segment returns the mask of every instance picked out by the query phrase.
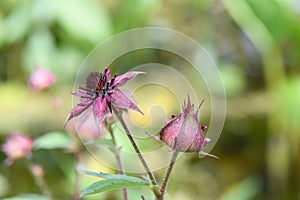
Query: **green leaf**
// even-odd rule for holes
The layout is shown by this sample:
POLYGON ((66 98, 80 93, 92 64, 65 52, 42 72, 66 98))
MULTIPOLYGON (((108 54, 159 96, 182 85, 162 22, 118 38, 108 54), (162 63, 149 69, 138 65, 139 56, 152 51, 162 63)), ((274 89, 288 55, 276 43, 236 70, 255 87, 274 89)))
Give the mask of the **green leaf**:
POLYGON ((80 197, 81 198, 86 195, 100 193, 106 191, 119 189, 131 187, 146 186, 150 186, 150 183, 146 180, 140 179, 140 178, 123 175, 117 174, 109 174, 100 172, 100 173, 93 172, 84 170, 78 170, 79 173, 81 173, 89 175, 99 177, 106 178, 108 179, 98 181, 94 183, 82 190, 80 197))
POLYGON ((118 174, 109 174, 101 172, 98 172, 100 173, 84 170, 78 170, 79 173, 86 174, 92 176, 104 178, 111 179, 115 179, 113 178, 118 179, 127 180, 135 182, 141 181, 145 182, 149 184, 150 183, 146 180, 141 179, 136 177, 129 176, 118 174))
POLYGON ((67 148, 71 146, 71 139, 65 134, 67 133, 59 132, 50 132, 48 133, 43 135, 37 138, 34 142, 34 149, 50 149, 63 148, 67 148))
POLYGON ((119 189, 131 187, 145 186, 149 186, 149 182, 145 181, 141 179, 137 182, 133 182, 133 181, 115 178, 111 178, 113 179, 109 179, 98 181, 94 183, 82 190, 80 197, 81 198, 86 195, 100 193, 106 191, 119 189))
POLYGON ((112 141, 111 139, 101 139, 94 141, 93 144, 103 145, 104 146, 113 147, 114 149, 115 146, 112 141))

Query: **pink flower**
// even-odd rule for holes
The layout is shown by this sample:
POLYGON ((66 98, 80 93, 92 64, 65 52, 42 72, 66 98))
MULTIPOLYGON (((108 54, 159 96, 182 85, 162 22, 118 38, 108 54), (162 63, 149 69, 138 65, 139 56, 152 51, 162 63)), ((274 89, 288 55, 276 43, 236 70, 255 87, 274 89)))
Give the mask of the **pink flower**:
POLYGON ((42 90, 54 84, 56 80, 56 79, 55 75, 51 72, 43 68, 39 67, 37 67, 31 75, 28 81, 28 85, 34 90, 42 90))
POLYGON ((30 158, 31 156, 31 152, 33 144, 32 140, 30 138, 18 133, 11 133, 13 134, 9 134, 6 140, 2 146, 1 150, 6 154, 7 158, 5 162, 9 165, 13 163, 14 160, 24 157, 30 158))
POLYGON ((198 116, 198 112, 203 102, 200 104, 196 112, 194 112, 194 105, 190 103, 190 98, 188 97, 187 105, 184 101, 183 111, 177 115, 172 117, 165 126, 161 129, 160 133, 160 137, 159 137, 146 133, 151 137, 157 140, 163 141, 164 142, 175 151, 184 152, 198 152, 199 154, 210 155, 201 150, 209 143, 210 139, 204 136, 204 132, 207 128, 207 126, 203 126, 199 124, 198 116))
POLYGON ((112 110, 112 105, 118 108, 135 110, 141 112, 137 106, 129 97, 126 92, 119 90, 118 87, 123 86, 128 80, 132 79, 137 75, 143 72, 128 72, 122 75, 118 76, 116 75, 112 78, 110 78, 110 72, 108 68, 105 68, 104 73, 98 72, 91 72, 88 76, 86 80, 86 85, 79 87, 77 92, 73 93, 74 96, 80 97, 80 101, 70 112, 64 125, 66 125, 68 121, 75 117, 79 115, 92 106, 94 116, 100 125, 104 117, 108 107, 111 112, 112 110))

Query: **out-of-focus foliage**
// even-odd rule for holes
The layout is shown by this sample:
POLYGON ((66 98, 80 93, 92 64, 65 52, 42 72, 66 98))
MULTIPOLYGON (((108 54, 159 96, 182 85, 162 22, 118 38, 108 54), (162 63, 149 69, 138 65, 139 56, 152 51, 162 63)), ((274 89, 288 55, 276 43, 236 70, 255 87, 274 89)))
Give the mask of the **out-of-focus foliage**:
POLYGON ((107 12, 100 2, 79 0, 74 2, 69 0, 57 1, 41 0, 43 1, 36 0, 14 1, 4 0, 1 4, 0 12, 2 16, 0 22, 0 46, 2 50, 6 49, 3 53, 4 61, 1 68, 4 69, 1 74, 6 78, 11 78, 6 76, 14 76, 21 74, 17 66, 22 66, 21 69, 26 73, 30 72, 35 66, 39 65, 50 69, 56 73, 61 81, 65 83, 71 81, 75 74, 77 69, 72 66, 79 66, 86 54, 95 46, 104 39, 110 35, 112 31, 111 22, 107 12), (16 61, 15 57, 20 57, 16 61), (68 73, 63 72, 68 71, 68 73))
MULTIPOLYGON (((0 165, 0 199, 72 199, 78 189, 85 187, 100 179, 74 174, 78 163, 91 171, 116 172, 98 162, 81 147, 70 126, 64 129, 63 124, 71 106, 71 94, 73 82, 77 71, 83 60, 94 47, 113 34, 133 28, 148 26, 158 26, 171 28, 188 35, 205 47, 218 66, 224 81, 227 94, 227 118, 222 135, 212 153, 221 159, 206 158, 200 161, 196 155, 186 155, 176 163, 168 188, 167 199, 181 200, 206 199, 238 200, 255 199, 299 199, 300 193, 300 127, 299 123, 300 117, 300 5, 297 0, 209 0, 205 1, 195 0, 130 0, 126 1, 110 0, 0 0, 0 139, 1 145, 9 133, 17 131, 33 139, 35 143, 32 159, 18 159, 10 166, 0 165), (30 75, 37 66, 48 69, 56 75, 56 84, 42 91, 34 91, 28 87, 27 82, 30 75), (44 170, 44 175, 39 177, 39 173, 32 168, 32 164, 38 164, 44 170)), ((157 52, 150 50, 143 50, 122 57, 112 64, 111 68, 116 71, 116 65, 122 65, 122 73, 138 64, 153 62, 179 66, 178 71, 191 74, 179 60, 166 52, 157 52)), ((178 112, 178 101, 167 102, 173 95, 158 95, 162 89, 155 89, 152 102, 137 90, 137 99, 143 101, 142 107, 149 109, 148 104, 154 103, 169 106, 165 113, 178 112)), ((163 111, 159 109, 148 110, 143 120, 130 113, 130 117, 138 124, 147 125, 150 121, 162 125, 160 118, 163 111)), ((117 199, 122 197, 120 189, 86 197, 86 199, 117 199)), ((132 199, 140 198, 140 193, 144 193, 147 200, 152 196, 144 189, 129 189, 129 194, 132 199)), ((209 109, 204 106, 201 115, 201 121, 210 123, 209 109)), ((1 164, 7 158, 1 151, 0 156, 1 164)), ((162 178, 163 170, 157 170, 156 175, 162 178)), ((167 79, 169 74, 160 74, 167 79)), ((159 157, 151 161, 158 162, 159 157)))

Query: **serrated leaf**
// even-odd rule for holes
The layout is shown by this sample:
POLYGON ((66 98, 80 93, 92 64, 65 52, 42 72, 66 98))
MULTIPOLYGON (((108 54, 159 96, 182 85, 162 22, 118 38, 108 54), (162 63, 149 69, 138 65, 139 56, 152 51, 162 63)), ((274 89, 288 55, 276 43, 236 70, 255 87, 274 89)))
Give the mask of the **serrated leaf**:
POLYGON ((80 197, 81 198, 86 195, 94 194, 99 193, 106 191, 119 189, 131 187, 146 186, 150 186, 149 182, 145 180, 134 177, 125 176, 125 175, 110 174, 100 173, 101 177, 105 176, 108 177, 116 177, 116 178, 111 178, 99 181, 93 183, 89 186, 82 190, 80 197), (121 177, 119 178, 118 179, 117 177, 121 177))
POLYGON ((50 149, 63 148, 67 148, 71 146, 71 139, 65 134, 67 133, 59 132, 50 132, 48 133, 43 135, 37 138, 34 142, 34 149, 50 149))

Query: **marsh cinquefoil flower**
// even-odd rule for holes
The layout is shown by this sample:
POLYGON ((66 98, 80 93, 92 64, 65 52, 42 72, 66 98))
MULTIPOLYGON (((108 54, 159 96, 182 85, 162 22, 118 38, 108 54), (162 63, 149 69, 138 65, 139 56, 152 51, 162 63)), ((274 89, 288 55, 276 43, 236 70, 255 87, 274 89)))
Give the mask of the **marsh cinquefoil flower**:
POLYGON ((98 72, 91 72, 87 77, 85 85, 79 87, 77 92, 73 93, 73 95, 79 97, 81 100, 70 112, 65 123, 65 124, 70 120, 75 117, 79 115, 92 106, 93 113, 98 123, 101 123, 104 117, 108 107, 111 112, 112 110, 112 105, 118 108, 135 110, 141 112, 135 103, 130 98, 127 92, 119 90, 118 87, 122 86, 129 80, 144 72, 138 72, 134 71, 123 74, 118 76, 116 75, 110 78, 110 70, 107 68, 105 68, 104 73, 98 72))
POLYGON ((197 152, 200 154, 207 155, 215 157, 215 156, 209 154, 202 151, 203 148, 210 142, 210 138, 205 137, 204 132, 207 128, 207 126, 203 126, 199 124, 198 115, 199 110, 202 103, 194 113, 194 106, 191 102, 189 96, 187 103, 185 101, 182 108, 182 112, 177 115, 173 116, 171 120, 167 122, 167 124, 161 129, 160 133, 160 137, 149 134, 148 135, 153 138, 165 142, 173 150, 181 152, 197 152))

